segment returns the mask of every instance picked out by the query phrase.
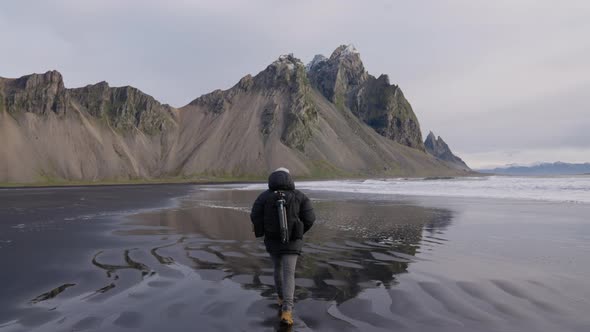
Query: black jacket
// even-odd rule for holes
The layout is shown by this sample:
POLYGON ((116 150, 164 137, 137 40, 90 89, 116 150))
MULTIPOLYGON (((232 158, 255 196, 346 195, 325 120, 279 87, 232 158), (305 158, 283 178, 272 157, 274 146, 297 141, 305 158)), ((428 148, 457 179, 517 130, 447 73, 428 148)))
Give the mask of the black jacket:
POLYGON ((311 202, 307 196, 301 192, 295 189, 294 183, 289 173, 281 171, 271 173, 268 180, 269 189, 259 195, 253 205, 250 217, 255 229, 256 236, 265 236, 264 240, 267 252, 278 254, 300 254, 303 244, 303 234, 307 232, 312 226, 315 220, 315 216, 311 202), (287 222, 289 230, 289 242, 285 244, 281 243, 279 229, 279 222, 277 209, 275 204, 277 197, 277 190, 282 192, 286 195, 287 217, 287 222))

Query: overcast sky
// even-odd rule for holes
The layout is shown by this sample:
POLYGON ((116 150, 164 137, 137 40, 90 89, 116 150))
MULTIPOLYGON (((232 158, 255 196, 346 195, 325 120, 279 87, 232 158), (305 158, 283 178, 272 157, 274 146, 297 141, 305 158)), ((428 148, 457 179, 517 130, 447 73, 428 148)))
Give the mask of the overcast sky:
POLYGON ((339 45, 353 43, 360 52, 366 68, 372 75, 389 74, 391 82, 401 87, 418 117, 424 136, 431 130, 445 140, 453 151, 474 167, 542 161, 590 162, 590 1, 499 0, 491 1, 461 0, 434 0, 430 1, 384 0, 305 0, 291 1, 269 0, 217 1, 77 0, 35 1, 18 0, 0 3, 0 77, 15 77, 56 68, 62 73, 67 87, 78 87, 104 80, 113 86, 132 85, 166 103, 179 107, 199 96, 218 88, 229 88, 245 75, 258 73, 281 54, 292 52, 306 63, 318 52, 327 56, 339 45))

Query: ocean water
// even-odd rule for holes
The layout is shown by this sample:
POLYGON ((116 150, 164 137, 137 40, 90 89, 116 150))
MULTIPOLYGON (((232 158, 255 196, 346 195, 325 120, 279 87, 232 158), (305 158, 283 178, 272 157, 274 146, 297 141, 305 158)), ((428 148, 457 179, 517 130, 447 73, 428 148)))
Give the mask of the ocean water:
MULTIPOLYGON (((480 177, 441 178, 430 179, 428 178, 408 179, 401 178, 387 179, 353 180, 317 181, 296 181, 297 188, 318 191, 367 194, 383 194, 411 196, 469 197, 478 198, 515 199, 559 202, 590 203, 590 176, 531 177, 494 176, 480 177)), ((264 189, 266 184, 251 184, 240 188, 245 190, 264 189)))

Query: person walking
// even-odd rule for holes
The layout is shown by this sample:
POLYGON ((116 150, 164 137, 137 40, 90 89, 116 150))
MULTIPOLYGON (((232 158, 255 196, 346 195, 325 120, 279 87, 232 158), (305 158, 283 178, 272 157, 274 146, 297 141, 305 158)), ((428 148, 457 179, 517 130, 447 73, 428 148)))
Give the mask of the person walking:
POLYGON ((292 178, 288 169, 281 167, 272 172, 268 179, 268 189, 259 195, 253 205, 250 216, 256 237, 264 237, 265 247, 271 258, 274 268, 274 277, 281 317, 281 324, 293 325, 292 311, 294 306, 295 274, 296 263, 303 247, 303 235, 312 227, 315 220, 315 214, 310 200, 305 194, 296 189, 292 178))

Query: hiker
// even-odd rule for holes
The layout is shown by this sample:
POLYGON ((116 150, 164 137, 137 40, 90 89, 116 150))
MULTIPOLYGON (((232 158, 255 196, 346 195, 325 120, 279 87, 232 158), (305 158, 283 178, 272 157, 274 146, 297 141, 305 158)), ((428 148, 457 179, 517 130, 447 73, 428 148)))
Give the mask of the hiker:
POLYGON ((296 189, 288 169, 281 167, 272 172, 268 179, 268 190, 260 194, 254 203, 250 215, 256 237, 264 237, 265 246, 271 257, 274 267, 274 277, 281 317, 281 323, 287 325, 293 325, 292 311, 294 306, 295 270, 297 259, 301 252, 303 244, 303 236, 312 226, 315 220, 315 216, 311 202, 307 196, 296 189))

